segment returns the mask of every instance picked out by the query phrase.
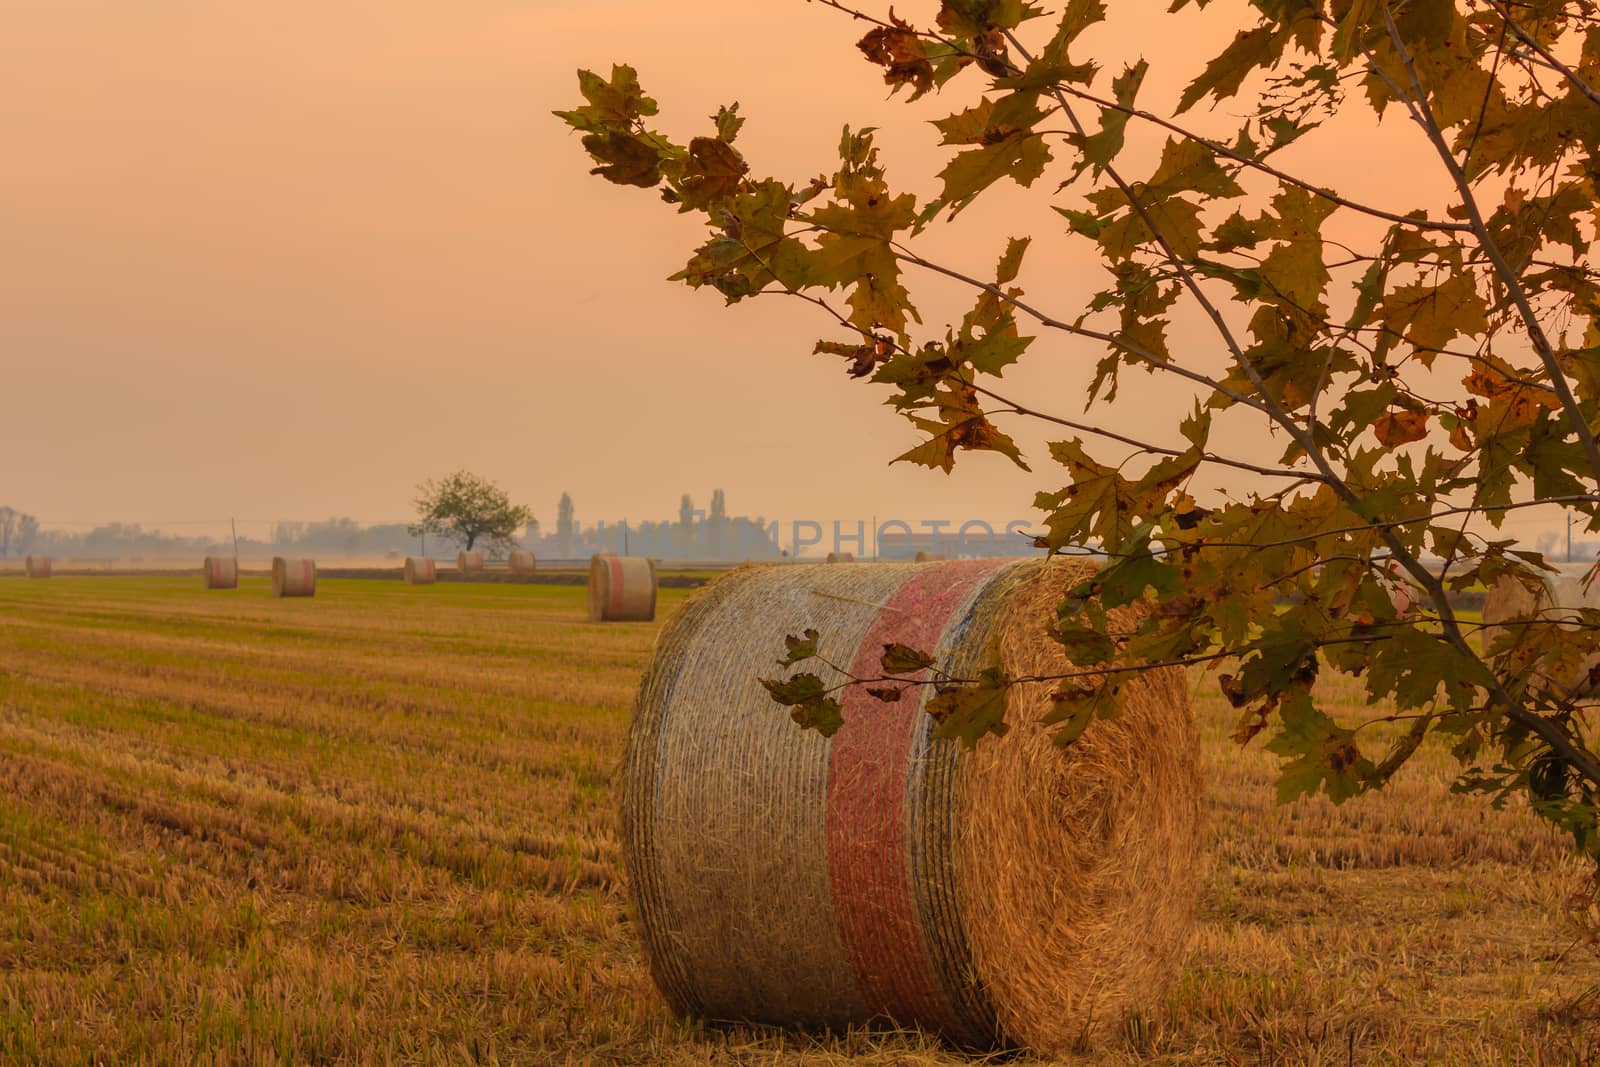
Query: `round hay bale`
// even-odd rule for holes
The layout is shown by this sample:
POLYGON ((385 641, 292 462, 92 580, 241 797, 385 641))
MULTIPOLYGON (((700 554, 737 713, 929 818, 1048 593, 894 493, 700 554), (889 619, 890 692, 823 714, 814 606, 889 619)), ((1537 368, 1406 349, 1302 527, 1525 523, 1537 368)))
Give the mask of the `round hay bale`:
POLYGON ((926 562, 944 561, 947 556, 943 553, 935 553, 927 551, 918 551, 915 556, 915 562, 921 563, 926 562))
POLYGON ((282 557, 275 557, 272 562, 272 594, 277 597, 310 597, 315 595, 316 581, 316 565, 312 559, 286 559, 282 557))
POLYGON ((238 584, 238 569, 237 560, 233 557, 206 556, 203 562, 203 580, 206 589, 236 589, 238 584))
POLYGON ((588 586, 589 619, 596 622, 651 621, 655 617, 657 583, 654 560, 642 557, 619 557, 610 553, 591 556, 588 586))
POLYGON ((513 551, 508 554, 507 561, 509 570, 512 574, 522 576, 530 576, 536 573, 536 559, 534 553, 526 551, 513 551))
POLYGON ((50 557, 29 555, 25 559, 25 568, 28 578, 50 578, 52 571, 52 561, 50 557))
POLYGON ((463 575, 474 575, 481 574, 485 568, 484 554, 480 551, 462 551, 458 553, 457 562, 457 569, 463 575))
POLYGON ((1417 589, 1398 561, 1391 559, 1385 565, 1379 576, 1380 581, 1397 616, 1402 619, 1411 618, 1414 607, 1421 598, 1421 590, 1417 589))
POLYGON ((437 574, 435 561, 429 558, 406 557, 403 567, 403 577, 406 584, 417 585, 430 585, 435 583, 437 574))
MULTIPOLYGON (((1536 654, 1521 651, 1521 646, 1535 644, 1539 639, 1539 627, 1519 625, 1519 621, 1556 622, 1564 629, 1575 629, 1582 624, 1580 609, 1600 607, 1600 578, 1585 588, 1584 577, 1572 575, 1546 575, 1536 589, 1531 589, 1513 577, 1504 574, 1486 592, 1482 612, 1481 648, 1487 654, 1501 633, 1513 634, 1514 655, 1519 657, 1536 654)), ((1595 694, 1594 669, 1600 665, 1600 651, 1555 678, 1540 671, 1535 676, 1547 686, 1554 685, 1573 698, 1595 694)))
MULTIPOLYGON (((1038 720, 1052 709, 1050 684, 1017 687, 1008 695, 1010 731, 969 751, 958 741, 934 739, 925 690, 886 704, 853 687, 842 695, 844 725, 830 740, 798 728, 762 687, 787 634, 819 629, 822 657, 861 676, 877 675, 884 644, 897 641, 934 652, 943 670, 970 678, 996 653, 1011 676, 1073 670, 1044 628, 1066 590, 1093 571, 1084 561, 982 560, 849 567, 752 567, 734 571, 702 591, 666 626, 639 691, 622 773, 622 844, 636 910, 654 980, 676 1012, 707 1019, 836 1029, 880 1019, 925 1029, 969 1048, 1029 1047, 1051 1054, 1160 1002, 1187 949, 1201 873, 1201 797, 1197 731, 1183 671, 1166 667, 1128 676, 1121 715, 1094 723, 1076 744, 1061 749, 1038 720)), ((1113 626, 1132 625, 1133 609, 1117 609, 1113 626)))
POLYGON ((854 553, 848 552, 832 552, 827 555, 826 560, 827 563, 851 563, 855 561, 854 553))

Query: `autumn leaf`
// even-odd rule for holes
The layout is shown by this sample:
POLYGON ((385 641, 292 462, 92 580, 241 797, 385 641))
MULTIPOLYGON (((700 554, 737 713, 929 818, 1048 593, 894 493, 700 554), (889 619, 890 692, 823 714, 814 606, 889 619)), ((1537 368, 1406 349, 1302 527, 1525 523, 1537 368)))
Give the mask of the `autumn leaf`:
POLYGON ((582 146, 600 163, 591 172, 617 184, 652 188, 661 182, 662 177, 660 152, 651 144, 642 138, 625 132, 607 131, 585 135, 582 146))
POLYGON ((957 154, 939 174, 944 184, 938 201, 956 213, 1001 178, 1007 178, 1026 188, 1042 175, 1052 157, 1048 144, 1031 128, 1044 116, 1029 96, 1012 96, 1010 102, 1020 101, 1023 106, 1007 108, 1003 102, 999 108, 987 98, 974 108, 934 123, 942 131, 944 144, 974 144, 978 146, 957 154))
POLYGON ((726 141, 698 136, 690 141, 689 157, 677 189, 684 206, 703 208, 728 198, 741 190, 748 167, 738 152, 726 141))
POLYGON ((657 114, 657 102, 646 96, 640 86, 636 70, 629 65, 613 65, 611 78, 607 80, 588 70, 578 71, 579 88, 588 103, 570 111, 557 110, 553 113, 576 129, 587 131, 611 131, 629 127, 639 119, 657 114))
POLYGON ((986 667, 974 684, 945 688, 928 702, 926 710, 936 721, 934 736, 941 739, 959 739, 970 749, 986 734, 1002 735, 1010 729, 1005 719, 1009 683, 1003 671, 997 667, 986 667))
POLYGON ((825 737, 832 736, 843 724, 842 707, 838 700, 831 696, 821 678, 813 673, 800 673, 786 680, 761 679, 761 683, 777 703, 790 707, 791 719, 802 728, 816 730, 825 737))
POLYGON ((1321 792, 1337 804, 1360 793, 1374 768, 1356 745, 1354 732, 1340 726, 1324 713, 1316 709, 1305 694, 1293 694, 1281 707, 1282 731, 1266 744, 1267 750, 1282 757, 1278 787, 1279 800, 1284 802, 1321 792))
POLYGON ((1075 664, 1088 666, 1107 661, 1115 654, 1116 644, 1103 633, 1091 627, 1063 624, 1055 628, 1051 635, 1063 648, 1068 661, 1075 664))
POLYGON ((1392 448, 1422 439, 1427 436, 1428 413, 1424 412, 1397 409, 1386 412, 1377 419, 1374 425, 1374 431, 1380 443, 1392 448))
POLYGON ((857 46, 871 63, 884 68, 884 81, 896 90, 903 85, 911 85, 913 89, 910 99, 914 100, 933 87, 935 72, 923 43, 907 22, 896 17, 891 9, 889 16, 890 25, 874 28, 861 38, 857 46))
POLYGON ((807 628, 801 636, 789 635, 785 637, 786 657, 778 662, 780 666, 787 667, 818 655, 819 632, 813 628, 807 628))
POLYGON ((913 674, 933 666, 934 660, 931 655, 900 643, 887 643, 884 647, 880 660, 880 666, 885 673, 893 675, 913 674))
POLYGON ((1257 69, 1274 66, 1281 57, 1291 38, 1285 27, 1265 23, 1249 30, 1240 31, 1226 49, 1209 63, 1203 72, 1183 91, 1176 110, 1179 115, 1187 111, 1207 95, 1212 95, 1218 103, 1237 94, 1245 78, 1257 69))
POLYGON ((1113 95, 1120 108, 1102 108, 1100 112, 1101 128, 1095 133, 1081 136, 1075 133, 1067 139, 1078 150, 1081 157, 1075 167, 1075 175, 1091 168, 1097 173, 1104 169, 1120 152, 1124 143, 1125 131, 1129 117, 1126 110, 1133 107, 1139 89, 1148 70, 1148 63, 1143 60, 1124 70, 1112 83, 1113 95))
POLYGON ((1425 363, 1432 361, 1429 353, 1443 349, 1457 337, 1479 335, 1488 329, 1486 302, 1478 292, 1471 273, 1457 273, 1437 285, 1420 283, 1397 286, 1385 298, 1382 305, 1384 327, 1402 336, 1418 350, 1425 363))

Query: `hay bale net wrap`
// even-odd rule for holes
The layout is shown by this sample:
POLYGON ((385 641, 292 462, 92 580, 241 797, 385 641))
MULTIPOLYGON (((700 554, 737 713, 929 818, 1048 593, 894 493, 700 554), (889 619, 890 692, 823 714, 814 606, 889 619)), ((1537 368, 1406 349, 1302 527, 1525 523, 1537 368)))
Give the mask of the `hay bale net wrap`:
POLYGON ((463 574, 475 574, 483 572, 485 566, 483 552, 475 551, 462 551, 458 553, 457 562, 457 570, 463 574))
POLYGON ((507 563, 509 571, 515 575, 532 575, 536 573, 536 559, 534 553, 526 551, 513 551, 508 554, 507 563))
POLYGON ((236 589, 238 584, 238 561, 232 557, 206 556, 203 562, 203 580, 206 589, 236 589))
POLYGON ((850 563, 855 561, 855 555, 851 552, 830 552, 827 556, 825 561, 828 563, 850 563))
POLYGON ((25 560, 25 568, 28 578, 47 578, 51 576, 52 570, 52 561, 50 557, 29 555, 25 560))
POLYGON ((275 597, 310 597, 315 595, 316 583, 316 565, 312 559, 287 559, 283 557, 275 557, 272 562, 272 592, 275 597))
POLYGON ((420 585, 428 585, 436 583, 437 569, 435 561, 429 558, 407 557, 403 565, 403 579, 407 584, 420 585))
POLYGON ((591 557, 588 585, 589 618, 593 621, 649 621, 655 618, 657 584, 654 560, 643 557, 620 557, 609 553, 591 557))
POLYGON ((1151 1009, 1177 971, 1190 934, 1200 874, 1201 808, 1197 732, 1183 672, 1169 668, 1129 675, 1120 717, 1095 723, 1074 747, 1058 748, 1037 720, 1050 708, 1050 685, 1015 687, 1009 697, 1010 732, 968 751, 956 741, 935 740, 923 695, 882 704, 855 687, 842 696, 844 725, 832 739, 798 729, 757 680, 777 675, 783 635, 814 627, 822 633, 822 656, 860 676, 877 675, 883 644, 896 641, 933 651, 945 671, 970 678, 996 649, 1012 676, 1072 670, 1043 629, 1063 593, 1090 569, 1075 561, 974 560, 927 564, 745 568, 702 591, 668 624, 640 688, 622 775, 622 845, 653 978, 677 1012, 708 1019, 836 1028, 881 1018, 933 1031, 962 1046, 1061 1050, 1086 1031, 1114 1025, 1131 1008, 1151 1009))

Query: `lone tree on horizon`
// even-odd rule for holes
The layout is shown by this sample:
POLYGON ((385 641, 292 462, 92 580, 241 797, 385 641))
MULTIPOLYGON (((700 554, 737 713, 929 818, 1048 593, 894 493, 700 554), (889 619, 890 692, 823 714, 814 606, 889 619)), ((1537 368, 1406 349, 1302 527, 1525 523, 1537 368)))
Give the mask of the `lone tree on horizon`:
MULTIPOLYGON (((919 690, 942 735, 970 742, 1004 729, 1009 687, 1050 685, 1062 744, 1119 712, 1119 678, 1152 665, 1204 665, 1238 714, 1237 742, 1260 738, 1281 760, 1281 797, 1321 792, 1338 801, 1384 786, 1428 739, 1460 759, 1459 788, 1499 802, 1516 793, 1600 860, 1600 723, 1595 716, 1597 609, 1574 610, 1561 620, 1527 611, 1487 635, 1451 594, 1507 581, 1538 589, 1549 566, 1499 530, 1518 509, 1566 507, 1600 530, 1600 277, 1588 263, 1600 210, 1600 16, 1591 0, 1253 0, 1176 0, 1161 18, 1174 38, 1191 19, 1232 17, 1236 34, 1210 61, 1194 53, 1175 98, 1139 99, 1151 64, 1133 54, 1148 37, 1104 33, 1104 0, 1067 0, 1053 14, 1026 0, 942 0, 931 20, 908 22, 886 5, 819 0, 868 28, 857 47, 893 89, 960 98, 936 127, 949 162, 912 184, 939 190, 928 200, 891 183, 871 129, 845 127, 836 159, 789 180, 761 175, 735 144, 745 119, 729 105, 684 144, 651 126, 658 109, 631 67, 578 75, 584 103, 563 113, 607 181, 646 189, 704 224, 676 279, 735 303, 770 294, 805 301, 828 332, 812 350, 884 392, 918 437, 899 460, 948 471, 964 451, 993 451, 1027 469, 1008 424, 1046 428, 1056 477, 1038 493, 1039 545, 1053 552, 1103 551, 1108 564, 1040 621, 1075 667, 1052 677, 1010 678, 996 665, 960 679, 902 666, 933 663, 925 654, 882 663, 894 685, 819 667, 771 687, 801 723, 837 730, 842 687, 869 684, 887 700, 919 690), (1042 352, 1081 371, 1087 397, 1023 392, 1003 375, 1042 352), (1029 247, 1043 239, 1086 250, 1104 267, 1097 281, 1056 268, 1028 270, 1029 247), (1354 197, 1333 189, 1328 161, 1364 151, 1390 180, 1354 197), (966 215, 973 202, 1009 185, 1009 201, 1039 208, 1023 237, 994 231, 1018 212, 966 215), (910 287, 923 280, 972 299, 924 324, 910 287), (1159 376, 1182 389, 1188 413, 1152 419, 1146 382, 1159 376), (1334 703, 1316 680, 1340 673, 1365 690, 1366 708, 1334 703), (950 260, 959 228, 988 247, 983 267, 950 260), (1136 601, 1149 606, 1136 628, 1112 633, 1106 609, 1136 601), (1111 416, 1119 393, 1144 409, 1134 419, 1111 416), (1380 131, 1393 141, 1338 140, 1354 131, 1380 131)), ((788 662, 811 660, 815 644, 793 637, 788 662)), ((637 254, 634 234, 615 233, 617 259, 637 254)))
POLYGON ((441 479, 421 482, 415 503, 419 519, 407 528, 414 537, 432 534, 453 542, 470 552, 481 542, 496 547, 505 547, 515 543, 518 531, 534 518, 529 508, 512 504, 507 493, 488 480, 466 471, 459 471, 441 479))

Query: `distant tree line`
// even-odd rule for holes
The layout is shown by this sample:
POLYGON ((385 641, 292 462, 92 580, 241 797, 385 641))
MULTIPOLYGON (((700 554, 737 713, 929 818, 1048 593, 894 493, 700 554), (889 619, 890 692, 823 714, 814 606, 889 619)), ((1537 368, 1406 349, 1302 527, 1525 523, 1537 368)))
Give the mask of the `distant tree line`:
POLYGON ((38 521, 33 515, 23 513, 9 506, 0 506, 0 557, 11 555, 23 555, 29 552, 38 536, 38 521))
MULTIPOLYGON (((187 536, 144 527, 140 524, 112 522, 81 532, 52 529, 37 530, 24 546, 12 541, 10 555, 32 552, 51 555, 91 557, 196 556, 231 552, 233 539, 209 536, 187 536)), ((394 551, 415 551, 417 541, 402 523, 365 526, 347 516, 318 522, 281 520, 272 524, 266 537, 239 536, 238 545, 243 555, 261 555, 290 551, 310 555, 375 556, 394 551)), ((4 545, 4 515, 0 512, 0 546, 4 545)))
MULTIPOLYGON (((561 494, 554 533, 545 533, 538 521, 525 513, 518 517, 523 523, 516 535, 484 542, 492 557, 514 548, 528 549, 545 558, 583 558, 595 552, 608 551, 666 559, 774 559, 781 556, 776 522, 727 514, 723 490, 712 493, 709 510, 697 510, 689 494, 682 495, 677 519, 583 523, 576 516, 571 494, 561 494)), ((233 552, 232 538, 175 534, 134 523, 108 522, 83 532, 41 528, 34 517, 8 507, 0 507, 0 556, 34 553, 68 557, 190 557, 233 552)), ((265 537, 240 535, 237 549, 246 556, 292 553, 313 556, 371 557, 421 553, 423 543, 418 522, 365 525, 349 517, 332 517, 323 521, 280 520, 271 524, 265 537)), ((452 558, 458 546, 441 532, 426 537, 427 555, 452 558)))

